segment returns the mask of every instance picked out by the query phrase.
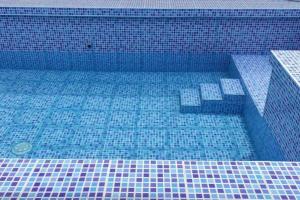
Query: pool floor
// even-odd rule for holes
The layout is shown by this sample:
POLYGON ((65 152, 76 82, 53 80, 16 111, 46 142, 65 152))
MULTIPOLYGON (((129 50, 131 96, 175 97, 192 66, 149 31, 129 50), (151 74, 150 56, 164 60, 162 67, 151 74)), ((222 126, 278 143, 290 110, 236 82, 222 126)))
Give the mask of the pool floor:
POLYGON ((185 114, 179 113, 179 88, 198 88, 200 83, 217 83, 220 78, 228 77, 228 74, 219 72, 209 73, 200 73, 196 72, 186 73, 181 72, 175 73, 164 72, 160 73, 140 72, 133 73, 125 72, 110 73, 106 72, 54 71, 19 70, 1 69, 0 74, 0 157, 13 158, 84 158, 107 159, 145 159, 182 160, 255 160, 256 156, 248 136, 242 115, 185 114), (32 150, 23 154, 14 154, 14 147, 20 143, 31 144, 32 150))

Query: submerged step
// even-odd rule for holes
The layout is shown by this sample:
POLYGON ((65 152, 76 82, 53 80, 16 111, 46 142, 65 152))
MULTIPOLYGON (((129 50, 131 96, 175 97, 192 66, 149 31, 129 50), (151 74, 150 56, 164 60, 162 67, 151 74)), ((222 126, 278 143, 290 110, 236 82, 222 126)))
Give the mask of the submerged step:
POLYGON ((199 90, 197 89, 181 89, 180 92, 180 112, 183 113, 199 113, 201 108, 201 103, 199 90))
POLYGON ((245 94, 242 87, 241 83, 239 79, 220 79, 220 84, 223 97, 226 102, 227 100, 227 103, 241 103, 241 105, 244 101, 244 98, 245 94))
POLYGON ((204 84, 200 84, 201 102, 201 111, 204 112, 218 113, 222 112, 222 99, 223 101, 221 90, 218 84, 210 83, 202 83, 204 84))

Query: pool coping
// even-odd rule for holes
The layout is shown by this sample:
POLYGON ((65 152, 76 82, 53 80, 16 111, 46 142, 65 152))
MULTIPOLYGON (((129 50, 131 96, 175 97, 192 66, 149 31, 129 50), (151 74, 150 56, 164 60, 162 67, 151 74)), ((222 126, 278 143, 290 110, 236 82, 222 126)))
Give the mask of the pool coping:
POLYGON ((47 159, 0 159, 0 197, 16 199, 19 198, 47 198, 54 197, 60 199, 82 198, 115 199, 126 199, 130 198, 139 199, 296 199, 300 198, 300 162, 241 161, 194 161, 140 160, 79 160, 47 159))
POLYGON ((260 0, 251 1, 231 0, 224 1, 222 0, 202 1, 192 0, 187 1, 177 0, 154 0, 150 1, 144 0, 136 0, 126 1, 128 0, 112 1, 103 0, 95 1, 88 1, 82 4, 80 0, 70 2, 66 0, 62 1, 43 1, 37 0, 23 1, 16 0, 12 1, 0 2, 0 15, 3 16, 27 15, 32 16, 57 16, 100 17, 185 17, 261 17, 265 18, 284 17, 300 18, 300 2, 295 2, 288 0, 260 0))

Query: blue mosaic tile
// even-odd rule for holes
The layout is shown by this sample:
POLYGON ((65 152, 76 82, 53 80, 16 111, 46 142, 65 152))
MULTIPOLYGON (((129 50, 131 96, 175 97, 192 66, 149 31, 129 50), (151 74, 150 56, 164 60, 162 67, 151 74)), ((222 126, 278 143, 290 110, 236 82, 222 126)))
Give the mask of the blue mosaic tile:
POLYGON ((190 73, 184 73, 180 72, 178 73, 167 73, 166 77, 165 75, 165 80, 167 84, 191 84, 190 73))
MULTIPOLYGON (((27 108, 44 109, 48 109, 52 107, 54 105, 56 98, 55 96, 45 95, 35 95, 33 96, 27 97, 27 100, 26 105, 23 106, 27 108)), ((25 99, 26 99, 26 98, 22 97, 25 99)))
POLYGON ((98 83, 96 84, 92 84, 89 89, 88 93, 89 95, 104 96, 110 96, 115 93, 114 92, 115 85, 111 84, 103 84, 99 85, 98 83))
POLYGON ((7 93, 9 91, 10 85, 11 84, 13 83, 1 83, 0 81, 0 92, 3 93, 7 93))
POLYGON ((216 148, 212 149, 206 148, 205 151, 205 156, 207 160, 215 160, 216 157, 220 158, 222 160, 231 160, 236 159, 238 155, 238 151, 237 149, 233 149, 229 151, 225 151, 222 149, 218 149, 216 148))
POLYGON ((93 96, 88 96, 83 104, 82 108, 86 110, 108 110, 110 109, 110 105, 112 100, 110 97, 105 97, 93 96))
POLYGON ((235 143, 234 139, 236 138, 230 134, 229 133, 231 132, 224 130, 217 130, 215 134, 214 132, 207 130, 206 130, 202 132, 202 136, 204 147, 208 149, 218 149, 222 151, 230 150, 228 151, 236 150, 237 148, 237 143, 235 143))
POLYGON ((12 94, 2 94, 0 100, 0 105, 1 107, 12 108, 20 108, 26 104, 26 103, 30 97, 31 96, 26 95, 12 94))
POLYGON ((244 97, 244 92, 241 84, 239 79, 220 79, 220 84, 222 93, 224 100, 236 103, 243 103, 244 97))
POLYGON ((222 100, 222 96, 220 88, 218 84, 201 84, 200 87, 201 95, 201 99, 205 101, 218 101, 222 100))
POLYGON ((273 51, 270 59, 273 67, 266 103, 264 117, 282 150, 287 160, 299 160, 300 148, 299 144, 300 132, 299 120, 300 116, 299 112, 300 108, 299 101, 300 101, 299 66, 299 51, 273 51))
POLYGON ((53 95, 57 95, 61 94, 64 88, 64 83, 62 82, 43 82, 37 87, 36 92, 38 94, 42 94, 53 95))
POLYGON ((139 110, 140 106, 140 99, 135 97, 123 97, 115 96, 112 102, 111 110, 139 110))
MULTIPOLYGON (((43 131, 39 139, 37 140, 36 145, 41 146, 46 146, 52 148, 66 147, 75 146, 80 146, 81 148, 85 148, 87 141, 90 145, 90 147, 94 147, 101 148, 104 143, 106 135, 103 129, 87 127, 68 126, 64 127, 58 126, 47 126, 43 131)), ((83 154, 82 157, 84 158, 83 154)), ((76 155, 73 156, 76 157, 76 155)))
POLYGON ((183 149, 172 149, 168 151, 170 160, 186 160, 188 158, 190 160, 201 160, 206 159, 206 156, 204 151, 202 150, 195 151, 183 149))
POLYGON ((41 81, 39 80, 43 79, 43 77, 45 73, 44 71, 30 70, 22 70, 19 75, 18 78, 19 79, 23 81, 41 81))
POLYGON ((109 127, 130 128, 135 127, 136 125, 137 117, 137 113, 134 111, 112 111, 112 113, 111 117, 109 121, 109 127))
POLYGON ((26 142, 33 143, 34 140, 38 137, 39 131, 40 128, 38 126, 30 125, 20 125, 18 126, 11 126, 7 133, 4 136, 4 140, 1 144, 1 146, 6 145, 11 148, 12 146, 13 145, 14 145, 21 142, 26 142))
POLYGON ((104 148, 111 148, 130 149, 134 149, 136 144, 135 139, 136 141, 135 131, 133 130, 123 130, 121 131, 117 129, 116 130, 112 129, 109 129, 106 133, 106 138, 104 146, 104 148))
POLYGON ((77 112, 66 110, 62 111, 54 111, 50 114, 49 118, 48 123, 54 125, 71 125, 77 123, 77 112))
POLYGON ((166 150, 156 149, 137 149, 136 151, 136 155, 137 159, 141 159, 154 160, 165 160, 170 159, 170 158, 167 151, 166 150))
POLYGON ((92 72, 88 72, 84 71, 85 72, 80 72, 76 71, 76 72, 69 73, 68 77, 66 81, 69 82, 73 81, 76 82, 90 82, 88 81, 93 80, 96 75, 96 74, 92 72))
POLYGON ((5 81, 3 80, 8 81, 13 81, 17 80, 18 77, 20 72, 14 69, 1 69, 0 72, 0 80, 5 81))
POLYGON ((79 124, 82 125, 92 125, 96 126, 103 127, 105 126, 107 122, 106 123, 107 115, 108 115, 107 112, 97 112, 93 111, 89 112, 87 111, 85 111, 80 114, 79 124))
POLYGON ((201 108, 201 106, 200 93, 198 89, 181 89, 180 92, 180 112, 183 113, 199 113, 201 108))
POLYGON ((269 60, 269 56, 255 55, 233 55, 232 57, 236 74, 241 77, 241 79, 244 83, 245 87, 251 96, 260 114, 263 115, 266 100, 267 96, 270 79, 271 78, 272 66, 269 60))
POLYGON ((156 111, 163 111, 161 110, 170 111, 178 111, 180 106, 179 105, 178 101, 178 97, 165 97, 161 96, 163 97, 142 97, 141 100, 141 110, 156 111))
POLYGON ((139 96, 141 89, 142 88, 138 85, 124 84, 122 85, 118 85, 117 89, 115 94, 118 96, 128 96, 135 97, 139 96))
MULTIPOLYGON (((272 66, 269 60, 268 56, 250 55, 234 55, 230 67, 230 74, 235 77, 240 79, 243 86, 246 94, 244 110, 244 115, 245 121, 247 125, 248 133, 255 148, 257 153, 257 158, 261 160, 284 160, 284 155, 279 144, 273 134, 269 128, 263 115, 271 76, 272 66)), ((241 152, 241 158, 243 161, 243 156, 246 155, 248 161, 249 154, 249 150, 248 152, 241 152)), ((253 153, 250 152, 251 157, 253 153)), ((248 144, 244 147, 247 148, 248 144)))
POLYGON ((174 149, 178 148, 187 149, 197 149, 199 150, 204 148, 201 134, 201 131, 195 130, 183 130, 185 129, 182 130, 170 131, 169 138, 170 136, 170 142, 169 140, 170 146, 170 148, 174 148, 174 149))
POLYGON ((55 108, 62 109, 79 109, 82 105, 84 101, 84 97, 80 96, 64 95, 58 95, 60 96, 56 96, 57 101, 56 99, 54 106, 53 104, 54 109, 55 108))
POLYGON ((160 84, 165 82, 165 75, 161 73, 153 72, 140 72, 141 76, 138 77, 139 82, 150 84, 160 84))
POLYGON ((1 124, 8 124, 12 123, 14 118, 16 114, 16 111, 11 109, 0 108, 0 112, 1 116, 0 121, 1 124))
POLYGON ((16 83, 11 85, 9 89, 9 92, 13 93, 22 94, 28 94, 30 95, 35 94, 36 89, 39 85, 41 83, 37 82, 29 82, 27 81, 23 82, 19 81, 21 82, 16 82, 16 83))
POLYGON ((167 129, 140 129, 136 136, 137 146, 139 148, 161 149, 165 148, 165 147, 167 144, 169 132, 167 129))
POLYGON ((156 111, 142 111, 139 116, 138 123, 137 121, 137 126, 141 128, 150 128, 154 127, 161 128, 168 128, 170 124, 169 118, 167 113, 163 113, 156 111))
POLYGON ((49 114, 48 111, 42 110, 34 110, 29 109, 25 110, 19 110, 17 114, 14 119, 14 122, 17 124, 37 125, 41 124, 44 122, 48 115, 49 114))
POLYGON ((87 94, 87 92, 89 88, 89 84, 87 83, 67 83, 63 89, 62 94, 65 95, 76 95, 87 94))
POLYGON ((117 78, 117 73, 105 72, 94 72, 95 74, 95 76, 94 76, 90 79, 92 83, 96 82, 109 83, 113 83, 111 84, 115 83, 115 82, 117 78))
POLYGON ((149 84, 145 85, 142 85, 141 90, 141 96, 142 96, 149 97, 147 96, 154 97, 162 97, 167 96, 165 91, 166 89, 162 86, 158 84, 149 84))
POLYGON ((44 76, 43 79, 47 81, 58 82, 62 82, 66 81, 68 77, 70 72, 66 71, 46 71, 44 76))
POLYGON ((111 148, 105 148, 103 152, 102 150, 101 158, 106 159, 119 159, 117 158, 124 159, 129 159, 136 155, 130 150, 125 149, 111 148))

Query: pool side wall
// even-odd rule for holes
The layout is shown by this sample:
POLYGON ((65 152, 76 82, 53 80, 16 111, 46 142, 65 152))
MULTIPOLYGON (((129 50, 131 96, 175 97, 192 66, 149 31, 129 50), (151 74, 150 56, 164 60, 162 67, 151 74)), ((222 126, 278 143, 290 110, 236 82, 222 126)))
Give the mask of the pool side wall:
POLYGON ((270 60, 273 66, 272 74, 268 94, 265 109, 264 117, 282 149, 287 160, 293 160, 300 161, 300 89, 299 78, 300 56, 300 51, 276 51, 272 53, 270 60), (289 73, 288 70, 295 73, 296 74, 289 73))
POLYGON ((2 61, 1 68, 25 68, 29 66, 33 69, 58 69, 124 71, 226 71, 230 61, 229 55, 233 53, 238 54, 265 54, 274 49, 295 49, 299 48, 300 20, 298 10, 292 10, 288 12, 284 10, 240 10, 236 11, 226 10, 162 10, 156 9, 152 10, 92 9, 77 9, 10 8, 0 8, 0 57, 2 61))
MULTIPOLYGON (((253 98, 248 89, 245 83, 244 77, 242 77, 240 73, 237 69, 236 64, 232 58, 229 68, 229 72, 231 76, 240 79, 243 86, 245 93, 246 91, 246 96, 243 113, 244 118, 247 125, 247 129, 252 143, 253 144, 259 160, 272 160, 276 161, 285 160, 284 152, 283 152, 274 135, 268 126, 265 119, 259 111, 257 105, 255 105, 253 98)), ((261 81, 254 78, 253 77, 253 81, 261 81)), ((253 65, 253 63, 248 62, 249 65, 253 65)), ((255 67, 256 62, 260 61, 256 61, 254 64, 255 67)), ((256 88, 259 89, 259 87, 256 88)))

